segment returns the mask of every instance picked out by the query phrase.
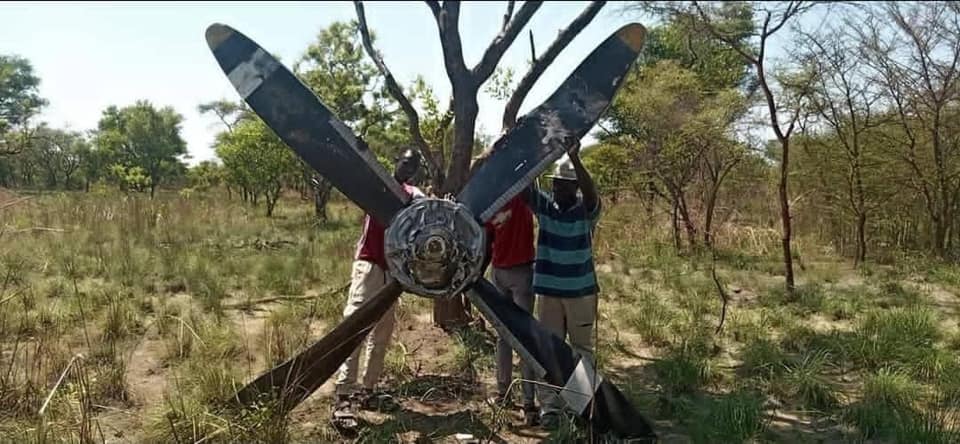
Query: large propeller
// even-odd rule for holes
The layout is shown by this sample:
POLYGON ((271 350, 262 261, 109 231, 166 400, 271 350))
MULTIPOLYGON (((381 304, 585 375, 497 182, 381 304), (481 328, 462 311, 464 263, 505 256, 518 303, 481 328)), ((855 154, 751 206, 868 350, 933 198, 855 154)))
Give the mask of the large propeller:
MULTIPOLYGON (((372 153, 292 73, 253 41, 226 25, 214 24, 207 29, 206 39, 219 64, 240 95, 289 147, 354 203, 391 230, 395 220, 414 207, 398 185, 376 160, 372 153)), ((593 52, 545 103, 532 112, 498 142, 495 149, 457 198, 459 207, 468 210, 479 224, 485 222, 565 151, 564 141, 582 137, 605 109, 639 51, 645 32, 638 23, 622 27, 593 52), (579 128, 571 133, 563 128, 579 128)), ((482 276, 464 285, 467 293, 488 320, 540 374, 547 383, 562 388, 561 397, 599 432, 612 431, 622 437, 656 439, 647 421, 636 412, 620 391, 596 372, 591 361, 584 359, 560 338, 544 329, 533 317, 503 295, 482 276)), ((331 377, 404 290, 413 290, 393 280, 324 337, 297 356, 267 372, 237 392, 237 401, 249 405, 267 393, 284 411, 292 409, 331 377)))

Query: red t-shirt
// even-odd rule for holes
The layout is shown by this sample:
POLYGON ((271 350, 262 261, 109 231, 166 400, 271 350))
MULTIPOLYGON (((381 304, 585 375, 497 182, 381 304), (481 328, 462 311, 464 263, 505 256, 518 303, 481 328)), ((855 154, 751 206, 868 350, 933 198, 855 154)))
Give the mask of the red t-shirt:
MULTIPOLYGON (((384 239, 385 227, 368 215, 366 215, 364 221, 363 229, 361 237, 358 242, 355 259, 367 261, 376 264, 383 270, 387 269, 385 258, 385 248, 384 239)), ((417 187, 407 184, 403 184, 403 188, 408 196, 421 197, 424 195, 417 187)))
POLYGON ((487 222, 485 227, 489 235, 493 230, 494 239, 492 247, 491 265, 497 268, 506 268, 533 262, 534 258, 534 235, 533 214, 524 201, 521 195, 517 195, 487 222))

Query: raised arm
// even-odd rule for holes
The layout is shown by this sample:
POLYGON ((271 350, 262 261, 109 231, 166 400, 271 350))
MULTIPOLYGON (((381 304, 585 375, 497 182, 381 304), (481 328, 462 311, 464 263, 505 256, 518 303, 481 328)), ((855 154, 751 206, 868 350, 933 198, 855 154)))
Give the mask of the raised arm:
POLYGON ((578 183, 583 195, 584 207, 590 212, 594 212, 597 208, 599 201, 598 194, 592 178, 584 166, 579 156, 580 146, 579 141, 575 141, 573 146, 568 152, 569 158, 574 168, 577 177, 578 183))
POLYGON ((538 202, 539 190, 536 186, 536 182, 535 181, 526 188, 520 192, 520 196, 522 200, 526 203, 529 208, 535 212, 538 207, 538 202))

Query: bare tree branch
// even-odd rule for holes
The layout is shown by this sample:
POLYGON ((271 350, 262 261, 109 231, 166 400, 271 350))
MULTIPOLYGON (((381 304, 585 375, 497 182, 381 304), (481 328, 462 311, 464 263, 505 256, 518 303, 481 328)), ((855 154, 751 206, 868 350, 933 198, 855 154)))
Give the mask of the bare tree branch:
POLYGON ((533 33, 531 28, 529 31, 529 39, 531 55, 530 61, 531 65, 535 63, 537 59, 535 47, 534 42, 534 38, 533 33))
POLYGON ((511 18, 513 17, 513 13, 515 4, 515 0, 508 0, 507 10, 504 15, 501 28, 501 32, 506 30, 511 18))
POLYGON ((521 80, 506 104, 502 121, 503 130, 508 130, 514 126, 521 104, 535 83, 556 58, 568 45, 596 16, 606 3, 606 1, 594 1, 560 33, 544 54, 539 59, 533 58, 533 63, 530 69, 521 80))
MULTIPOLYGON (((446 72, 454 86, 470 80, 463 56, 462 44, 458 26, 460 3, 456 1, 445 1, 439 12, 434 9, 434 13, 438 28, 440 41, 443 53, 446 72)), ((454 91, 460 88, 454 87, 454 91)))
MULTIPOLYGON (((785 10, 780 16, 779 23, 768 29, 768 23, 765 24, 763 37, 768 37, 774 34, 782 28, 792 17, 801 13, 809 9, 812 5, 804 4, 804 2, 798 1, 790 1, 785 10)), ((769 22, 771 15, 768 11, 767 22, 769 22)))
POLYGON ((718 334, 722 331, 725 321, 729 299, 724 287, 719 278, 716 271, 716 253, 714 247, 711 245, 707 245, 711 253, 711 264, 710 268, 712 278, 714 282, 721 300, 721 311, 719 321, 714 334, 718 334))
POLYGON ((400 105, 409 120, 409 131, 414 142, 419 148, 435 173, 440 171, 433 153, 429 146, 423 137, 420 128, 420 121, 418 113, 404 93, 387 67, 378 52, 373 48, 363 6, 361 1, 354 1, 355 7, 364 48, 380 72, 384 76, 387 88, 391 95, 400 105))
POLYGON ((437 132, 435 140, 441 140, 440 145, 437 150, 438 154, 438 162, 441 168, 446 168, 446 154, 444 148, 446 146, 445 137, 450 126, 455 116, 454 107, 454 99, 451 94, 447 110, 440 120, 437 130, 437 132))
POLYGON ((433 14, 435 18, 438 18, 440 13, 441 9, 439 2, 435 0, 425 0, 425 2, 432 11, 433 14))
POLYGON ((534 14, 542 5, 542 1, 526 1, 509 23, 493 41, 484 53, 480 61, 471 71, 474 80, 479 84, 490 77, 505 52, 515 39, 523 27, 527 24, 534 14))
POLYGON ((738 43, 732 39, 719 33, 714 26, 710 25, 710 20, 703 9, 700 6, 698 2, 694 1, 693 5, 697 11, 700 20, 706 25, 705 28, 712 36, 724 42, 725 43, 745 59, 754 65, 758 65, 760 62, 757 57, 749 53, 738 43))

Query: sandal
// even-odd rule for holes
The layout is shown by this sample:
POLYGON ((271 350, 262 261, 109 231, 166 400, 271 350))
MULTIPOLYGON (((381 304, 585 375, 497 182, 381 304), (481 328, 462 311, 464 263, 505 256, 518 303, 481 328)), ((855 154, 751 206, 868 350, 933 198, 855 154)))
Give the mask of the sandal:
POLYGON ((381 412, 392 412, 398 410, 400 407, 399 403, 389 394, 382 392, 366 392, 362 400, 361 405, 363 409, 381 412))
POLYGON ((349 399, 340 399, 337 403, 333 412, 331 420, 334 426, 341 431, 353 431, 359 426, 359 422, 354 411, 351 403, 349 399))

